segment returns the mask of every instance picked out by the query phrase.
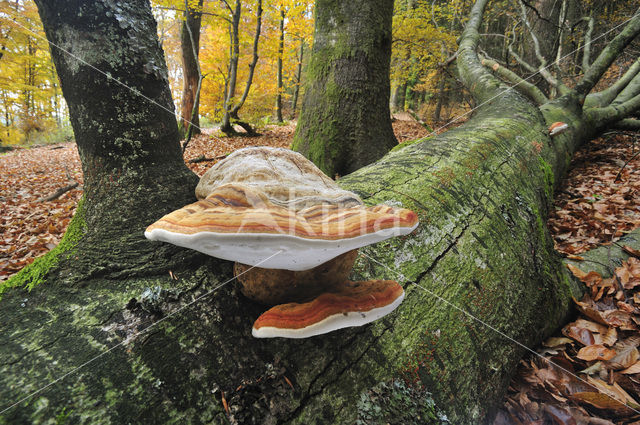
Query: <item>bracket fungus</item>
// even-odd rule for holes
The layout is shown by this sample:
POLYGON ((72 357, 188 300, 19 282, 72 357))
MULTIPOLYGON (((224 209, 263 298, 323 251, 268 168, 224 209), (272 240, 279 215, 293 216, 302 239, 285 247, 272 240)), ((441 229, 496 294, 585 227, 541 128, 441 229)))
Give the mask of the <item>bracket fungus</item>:
POLYGON ((555 122, 550 125, 550 126, 548 130, 549 131, 549 135, 552 136, 552 137, 565 132, 569 127, 567 123, 561 122, 555 122))
POLYGON ((149 226, 145 232, 147 239, 162 241, 197 250, 212 256, 236 262, 234 270, 246 296, 261 303, 276 306, 262 315, 256 322, 253 333, 257 338, 277 336, 298 338, 320 334, 345 327, 362 325, 389 313, 399 305, 404 295, 402 287, 393 281, 350 282, 348 278, 356 258, 358 248, 395 236, 410 234, 418 225, 417 215, 410 210, 382 205, 366 207, 356 194, 342 189, 302 155, 287 149, 259 147, 238 150, 209 169, 202 177, 196 189, 198 201, 168 214, 149 226))

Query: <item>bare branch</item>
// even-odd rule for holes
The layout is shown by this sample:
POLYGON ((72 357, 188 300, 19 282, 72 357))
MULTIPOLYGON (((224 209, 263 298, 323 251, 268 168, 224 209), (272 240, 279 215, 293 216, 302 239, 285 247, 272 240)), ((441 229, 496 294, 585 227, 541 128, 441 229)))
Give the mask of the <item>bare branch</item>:
MULTIPOLYGON (((212 16, 217 18, 222 19, 230 23, 232 21, 226 16, 210 12, 200 11, 199 13, 202 15, 212 16)), ((185 13, 185 10, 173 7, 159 6, 154 6, 154 8, 158 9, 175 11, 178 12, 185 13)))
MULTIPOLYGON (((228 0, 220 0, 226 7, 232 15, 234 13, 233 9, 227 1, 228 0)), ((238 1, 240 0, 235 0, 238 1)))
POLYGON ((640 71, 640 58, 638 58, 621 77, 613 84, 607 88, 599 92, 589 94, 586 98, 584 104, 584 108, 595 107, 601 107, 610 104, 618 95, 634 78, 640 71))
POLYGON ((250 90, 255 69, 258 59, 258 47, 261 30, 262 16, 263 9, 262 8, 262 0, 258 0, 256 16, 257 18, 256 27, 253 45, 253 56, 252 61, 249 65, 249 74, 246 82, 245 89, 241 98, 237 104, 231 109, 230 113, 232 117, 237 118, 237 113, 244 103, 250 90))
POLYGON ((490 69, 503 80, 512 84, 514 88, 538 105, 546 103, 549 99, 545 96, 543 92, 534 85, 525 80, 518 75, 507 68, 501 65, 495 60, 489 57, 481 58, 481 64, 490 69))
POLYGON ((542 16, 541 14, 535 6, 531 5, 528 1, 524 0, 520 0, 524 5, 532 10, 537 15, 538 19, 539 19, 548 23, 552 25, 555 25, 552 21, 542 16))
MULTIPOLYGON (((547 61, 541 51, 539 41, 526 15, 526 6, 521 1, 521 14, 522 20, 534 44, 534 50, 536 57, 540 63, 537 69, 531 72, 537 72, 552 86, 557 89, 560 94, 564 94, 569 92, 568 88, 550 72, 547 66, 547 61)), ((513 50, 511 47, 509 50, 513 57, 513 50)), ((524 61, 520 58, 519 62, 522 64, 524 61)), ((519 59, 515 55, 514 58, 519 59)))
POLYGON ((558 17, 558 29, 559 27, 557 42, 558 49, 557 47, 556 57, 554 61, 554 67, 560 76, 561 74, 561 69, 559 65, 562 58, 562 45, 565 27, 564 23, 566 18, 567 12, 567 0, 562 0, 561 10, 558 17))
POLYGON ((587 22, 587 29, 584 35, 584 42, 582 62, 582 68, 584 72, 589 68, 590 64, 591 47, 592 39, 592 35, 594 27, 594 21, 592 17, 583 17, 579 22, 587 22))
POLYGON ((583 101, 609 67, 626 46, 640 33, 640 11, 639 9, 629 21, 622 31, 603 49, 591 66, 587 69, 581 81, 576 85, 575 90, 578 95, 578 100, 583 101))
POLYGON ((526 7, 522 1, 520 5, 521 7, 521 18, 532 40, 534 46, 534 50, 536 57, 540 63, 540 69, 546 66, 547 62, 541 52, 539 41, 527 17, 526 12, 526 7))

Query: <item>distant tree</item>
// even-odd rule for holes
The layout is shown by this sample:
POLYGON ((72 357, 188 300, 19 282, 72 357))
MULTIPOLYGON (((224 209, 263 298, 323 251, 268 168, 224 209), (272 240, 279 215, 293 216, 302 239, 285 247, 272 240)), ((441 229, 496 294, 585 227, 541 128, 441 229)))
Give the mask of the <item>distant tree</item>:
POLYGON ((203 0, 197 0, 194 5, 194 2, 185 1, 184 5, 185 7, 183 20, 180 33, 183 76, 183 87, 181 111, 181 130, 186 133, 191 123, 192 126, 191 132, 194 134, 200 133, 199 112, 199 105, 197 101, 199 94, 200 81, 201 75, 198 62, 199 58, 201 25, 202 17, 203 0))
POLYGON ((258 61, 258 49, 261 31, 262 21, 262 0, 257 1, 255 12, 256 14, 256 25, 254 35, 252 51, 252 58, 249 64, 249 71, 243 92, 239 99, 236 98, 236 87, 238 83, 238 68, 240 57, 240 24, 242 9, 242 0, 237 0, 233 9, 226 1, 225 4, 230 14, 230 19, 231 23, 229 31, 230 45, 230 56, 225 88, 224 112, 221 130, 226 133, 231 135, 236 133, 233 127, 233 123, 242 127, 248 135, 256 135, 255 131, 249 123, 239 119, 239 112, 246 100, 250 90, 252 83, 256 66, 258 61))
POLYGON ((35 4, 30 1, 2 1, 0 5, 0 14, 2 21, 0 28, 0 73, 3 77, 0 81, 0 137, 3 144, 25 143, 40 135, 45 135, 62 124, 66 116, 56 73, 40 23, 35 4))

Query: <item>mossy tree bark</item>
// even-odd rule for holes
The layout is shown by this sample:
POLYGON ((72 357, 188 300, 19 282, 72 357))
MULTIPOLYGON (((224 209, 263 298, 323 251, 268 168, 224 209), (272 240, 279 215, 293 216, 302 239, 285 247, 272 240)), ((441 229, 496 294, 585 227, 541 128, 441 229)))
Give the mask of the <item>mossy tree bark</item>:
MULTIPOLYGON (((81 286, 68 286, 53 278, 29 292, 18 287, 6 293, 0 304, 3 313, 0 352, 0 423, 41 423, 66 417, 72 423, 182 422, 189 423, 354 423, 358 418, 369 423, 445 423, 480 423, 490 416, 524 350, 514 340, 531 347, 561 324, 569 312, 570 298, 581 294, 564 269, 544 223, 555 183, 565 172, 573 152, 593 131, 573 97, 538 108, 516 92, 510 91, 483 68, 474 52, 485 1, 479 1, 471 12, 469 25, 461 41, 458 62, 461 77, 479 100, 488 102, 465 125, 433 138, 401 146, 377 162, 339 180, 341 185, 360 194, 368 205, 383 202, 413 208, 422 222, 414 234, 362 250, 352 278, 388 278, 400 280, 406 290, 406 300, 393 314, 373 324, 303 340, 255 340, 250 335, 251 324, 264 309, 241 296, 231 277, 231 264, 210 258, 172 270, 176 279, 166 273, 121 279, 90 278, 81 286), (570 123, 571 130, 550 140, 547 130, 548 123, 560 120, 570 123)), ((88 110, 92 117, 103 118, 99 111, 88 110)), ((166 206, 149 207, 158 214, 166 206)))
POLYGON ((64 279, 72 281, 100 275, 113 277, 165 270, 177 261, 171 258, 180 251, 166 247, 159 248, 144 239, 143 232, 147 225, 167 211, 192 201, 197 178, 185 165, 181 157, 178 131, 163 52, 157 40, 156 27, 148 1, 138 0, 123 2, 109 1, 63 1, 37 0, 37 4, 47 37, 52 44, 51 51, 67 103, 84 174, 84 202, 72 221, 77 245, 73 256, 60 254, 64 279))
POLYGON ((348 174, 380 158, 397 144, 391 125, 389 105, 390 85, 389 78, 391 47, 391 27, 393 8, 393 0, 359 1, 320 0, 316 2, 314 43, 308 68, 306 90, 292 148, 302 153, 330 176, 348 174))

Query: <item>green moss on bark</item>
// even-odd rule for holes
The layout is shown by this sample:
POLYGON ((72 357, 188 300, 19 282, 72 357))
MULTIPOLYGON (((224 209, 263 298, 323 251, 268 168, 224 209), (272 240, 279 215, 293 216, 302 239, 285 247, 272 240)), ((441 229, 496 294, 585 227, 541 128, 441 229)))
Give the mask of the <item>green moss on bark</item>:
POLYGON ((316 4, 316 24, 313 49, 307 74, 307 88, 292 148, 304 154, 330 176, 347 174, 378 159, 397 144, 391 125, 388 101, 390 88, 389 75, 391 36, 391 19, 393 3, 387 0, 342 2, 330 0, 322 0, 316 4))

